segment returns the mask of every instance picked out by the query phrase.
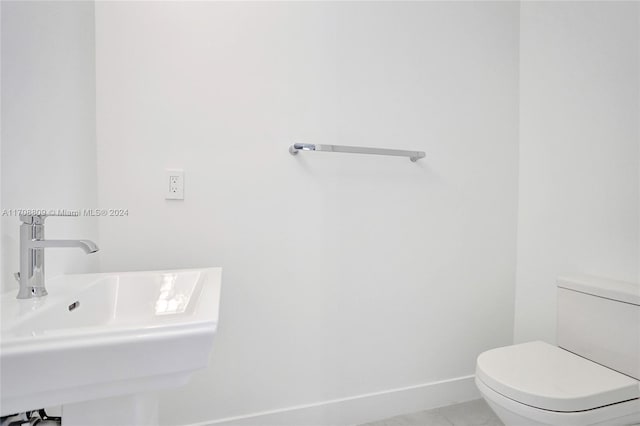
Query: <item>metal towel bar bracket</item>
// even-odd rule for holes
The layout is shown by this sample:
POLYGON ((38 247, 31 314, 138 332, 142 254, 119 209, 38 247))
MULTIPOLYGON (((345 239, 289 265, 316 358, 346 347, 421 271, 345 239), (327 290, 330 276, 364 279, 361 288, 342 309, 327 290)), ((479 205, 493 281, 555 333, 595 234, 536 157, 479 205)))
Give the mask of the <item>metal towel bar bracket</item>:
POLYGON ((299 151, 319 151, 344 153, 367 154, 393 156, 409 157, 409 159, 413 162, 425 157, 425 153, 421 151, 415 151, 375 148, 337 145, 296 143, 295 143, 289 147, 289 152, 293 155, 297 155, 299 151))

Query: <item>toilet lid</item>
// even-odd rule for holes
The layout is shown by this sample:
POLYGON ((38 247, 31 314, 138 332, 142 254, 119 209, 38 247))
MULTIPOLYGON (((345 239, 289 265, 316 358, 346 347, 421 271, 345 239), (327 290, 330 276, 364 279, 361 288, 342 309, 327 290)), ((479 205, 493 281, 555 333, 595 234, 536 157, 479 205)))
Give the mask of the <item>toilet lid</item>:
POLYGON ((497 392, 520 403, 547 410, 569 412, 588 410, 640 397, 640 389, 638 381, 565 350, 540 341, 537 341, 489 350, 478 357, 476 372, 477 378, 497 392))

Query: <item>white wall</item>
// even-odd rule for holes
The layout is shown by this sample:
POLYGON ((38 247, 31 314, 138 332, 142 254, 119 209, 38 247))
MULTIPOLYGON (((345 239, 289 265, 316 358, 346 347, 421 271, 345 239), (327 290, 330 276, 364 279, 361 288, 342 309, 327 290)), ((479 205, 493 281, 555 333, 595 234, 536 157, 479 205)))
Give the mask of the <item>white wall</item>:
POLYGON ((99 193, 101 206, 129 208, 129 220, 100 222, 103 270, 175 268, 213 265, 225 268, 220 326, 210 368, 196 375, 189 386, 165 396, 161 414, 166 424, 204 421, 414 385, 472 374, 478 352, 511 343, 517 212, 518 3, 255 3, 101 2, 96 5, 97 119, 99 193), (286 150, 293 141, 362 145, 425 150, 428 158, 416 164, 396 158, 303 153, 294 158, 286 150), (164 168, 185 168, 185 201, 164 201, 164 168))
MULTIPOLYGON (((2 57, 1 53, 2 39, 2 8, 0 4, 0 209, 2 209, 2 198, 1 194, 2 186, 2 147, 1 149, 2 133, 1 129, 2 127, 2 57)), ((3 283, 4 281, 4 253, 2 240, 4 235, 3 232, 3 221, 0 217, 0 293, 5 287, 3 283)))
POLYGON ((515 323, 515 341, 539 339, 555 342, 556 279, 559 274, 584 273, 626 280, 638 280, 640 202, 638 181, 639 165, 639 76, 639 4, 634 2, 524 2, 521 6, 520 29, 520 171, 517 281, 515 323))
MULTIPOLYGON (((95 75, 94 6, 92 2, 22 2, 2 1, 1 46, 2 123, 1 136, 1 204, 3 209, 77 209, 97 207, 97 195, 95 125, 95 75)), ((19 270, 19 218, 5 215, 2 219, 2 290, 16 291, 17 285, 12 275, 19 270)), ((62 273, 83 272, 97 269, 97 255, 87 256, 80 250, 51 249, 47 251, 46 272, 49 277, 62 273)), ((90 218, 48 218, 46 231, 49 238, 91 238, 99 243, 97 221, 90 218)))

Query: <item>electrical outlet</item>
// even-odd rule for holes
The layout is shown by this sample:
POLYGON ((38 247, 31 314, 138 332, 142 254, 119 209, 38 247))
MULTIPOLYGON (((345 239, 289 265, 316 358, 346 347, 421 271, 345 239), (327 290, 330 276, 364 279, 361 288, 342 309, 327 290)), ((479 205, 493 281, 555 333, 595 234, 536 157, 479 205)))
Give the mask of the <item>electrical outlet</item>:
POLYGON ((184 200, 184 171, 179 169, 165 169, 165 180, 166 190, 165 199, 174 200, 184 200))

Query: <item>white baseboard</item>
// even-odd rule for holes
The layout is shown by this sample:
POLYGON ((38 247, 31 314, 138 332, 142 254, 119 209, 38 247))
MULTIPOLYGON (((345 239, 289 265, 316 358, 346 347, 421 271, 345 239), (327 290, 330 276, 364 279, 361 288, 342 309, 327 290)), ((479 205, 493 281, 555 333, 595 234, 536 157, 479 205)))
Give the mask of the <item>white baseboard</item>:
POLYGON ((470 375, 451 379, 366 394, 302 405, 232 417, 212 420, 184 426, 348 426, 361 424, 394 416, 443 406, 476 399, 481 396, 474 383, 474 376, 470 375))

